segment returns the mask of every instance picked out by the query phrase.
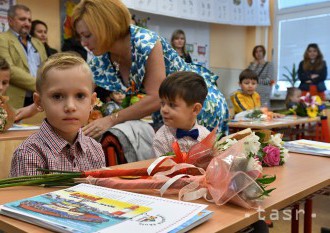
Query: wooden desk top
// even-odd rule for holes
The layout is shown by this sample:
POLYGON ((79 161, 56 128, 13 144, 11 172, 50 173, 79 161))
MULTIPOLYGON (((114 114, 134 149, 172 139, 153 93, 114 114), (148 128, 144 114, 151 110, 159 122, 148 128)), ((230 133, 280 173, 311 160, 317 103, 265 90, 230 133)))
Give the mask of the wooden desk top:
MULTIPOLYGON (((266 210, 262 216, 271 213, 272 210, 284 208, 289 205, 321 189, 330 185, 330 174, 329 170, 330 162, 329 158, 298 154, 290 154, 289 160, 284 166, 278 167, 265 168, 264 173, 269 175, 276 174, 277 179, 270 187, 278 188, 272 192, 270 197, 265 200, 262 207, 266 210)), ((229 204, 222 206, 217 206, 204 200, 199 200, 195 203, 201 203, 209 205, 208 209, 215 212, 210 220, 195 228, 190 232, 215 232, 230 233, 235 232, 245 227, 258 220, 258 212, 254 210, 248 210, 229 204), (250 217, 245 217, 247 213, 250 217)), ((13 187, 9 188, 0 189, 0 204, 57 190, 57 188, 25 187, 13 187)), ((0 229, 10 232, 51 232, 42 228, 1 215, 0 218, 0 229)), ((122 165, 119 167, 144 167, 151 161, 143 161, 139 162, 122 165)), ((176 198, 176 196, 167 195, 168 198, 176 198)))
POLYGON ((319 117, 314 118, 302 117, 298 117, 297 119, 291 118, 282 118, 274 119, 271 121, 240 121, 230 122, 228 123, 229 127, 234 128, 244 128, 261 129, 265 129, 284 128, 294 126, 302 124, 320 121, 319 117))
POLYGON ((38 131, 39 130, 21 130, 19 131, 8 131, 1 133, 0 134, 0 141, 15 140, 20 140, 25 139, 34 133, 38 131))

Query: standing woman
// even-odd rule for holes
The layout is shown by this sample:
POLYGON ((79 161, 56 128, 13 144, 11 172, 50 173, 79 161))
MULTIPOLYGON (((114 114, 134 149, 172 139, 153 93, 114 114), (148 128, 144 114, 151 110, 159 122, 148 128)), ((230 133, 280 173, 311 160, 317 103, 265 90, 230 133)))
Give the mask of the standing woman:
POLYGON ((298 77, 301 82, 299 88, 302 92, 303 97, 308 91, 312 95, 318 95, 323 101, 327 100, 324 92, 326 88, 324 81, 326 80, 327 76, 327 68, 326 63, 323 59, 323 56, 317 44, 316 43, 312 43, 308 45, 306 50, 304 54, 304 60, 300 62, 298 72, 298 77))
POLYGON ((186 43, 186 37, 184 31, 180 29, 174 31, 171 38, 171 43, 172 47, 176 50, 180 57, 185 60, 186 63, 192 63, 192 60, 190 54, 186 51, 185 47, 186 43))
POLYGON ((257 74, 258 78, 258 85, 256 91, 260 96, 261 100, 261 105, 266 107, 270 107, 270 97, 272 89, 272 84, 274 83, 273 74, 273 65, 272 63, 265 60, 266 50, 264 46, 262 45, 258 45, 254 47, 252 54, 254 58, 254 61, 250 63, 248 69, 252 70, 257 74))
POLYGON ((51 56, 53 54, 57 53, 57 50, 56 50, 52 48, 48 45, 48 37, 47 32, 48 34, 48 28, 45 22, 44 22, 40 20, 34 20, 32 21, 31 30, 31 36, 37 38, 44 44, 47 55, 47 57, 51 56))
MULTIPOLYGON (((120 91, 128 95, 133 95, 138 93, 143 88, 146 94, 140 101, 112 115, 95 120, 83 128, 84 133, 88 136, 96 138, 100 136, 110 128, 115 125, 130 120, 140 119, 153 113, 160 110, 160 100, 158 95, 158 91, 161 83, 169 74, 179 71, 192 71, 201 75, 207 84, 208 90, 208 95, 204 103, 202 111, 198 116, 198 122, 210 129, 217 127, 219 132, 227 132, 228 107, 224 97, 216 87, 217 76, 207 69, 201 66, 184 62, 167 41, 155 33, 146 29, 130 24, 131 20, 131 16, 126 6, 119 0, 82 0, 74 9, 72 17, 73 26, 80 37, 82 45, 87 47, 95 56, 90 64, 94 76, 95 84, 109 91, 120 91)), ((161 119, 160 115, 153 114, 154 124, 161 119)), ((173 102, 173 108, 177 107, 173 102)))

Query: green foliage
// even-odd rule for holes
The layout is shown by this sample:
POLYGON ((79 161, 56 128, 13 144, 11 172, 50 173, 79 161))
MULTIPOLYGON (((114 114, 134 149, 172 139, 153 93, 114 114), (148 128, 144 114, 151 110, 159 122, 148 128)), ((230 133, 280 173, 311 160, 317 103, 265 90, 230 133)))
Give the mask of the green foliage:
POLYGON ((289 74, 290 75, 286 74, 283 74, 283 76, 287 79, 285 80, 289 81, 292 87, 295 87, 296 82, 299 80, 298 77, 298 69, 297 71, 296 67, 294 63, 291 70, 286 66, 284 68, 289 74))
POLYGON ((261 110, 254 110, 253 112, 246 114, 246 116, 244 117, 249 118, 260 118, 263 113, 261 110))

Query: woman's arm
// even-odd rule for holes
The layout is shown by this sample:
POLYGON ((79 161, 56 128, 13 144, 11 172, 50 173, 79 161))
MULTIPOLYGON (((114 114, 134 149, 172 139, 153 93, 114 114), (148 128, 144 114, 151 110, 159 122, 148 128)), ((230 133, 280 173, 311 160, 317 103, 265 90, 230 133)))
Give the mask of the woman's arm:
POLYGON ((161 82, 165 79, 166 75, 165 66, 163 55, 162 46, 159 40, 155 45, 148 57, 146 64, 146 72, 143 81, 144 89, 145 87, 146 96, 136 103, 124 109, 117 113, 102 118, 94 121, 87 125, 83 129, 85 135, 95 138, 97 138, 103 134, 107 130, 111 127, 117 124, 130 120, 137 120, 149 115, 154 112, 160 109, 160 102, 158 92, 161 82))
POLYGON ((19 109, 17 109, 15 118, 15 122, 19 121, 23 119, 29 118, 33 116, 39 112, 36 105, 34 103, 30 105, 19 109))
POLYGON ((327 68, 326 63, 324 60, 324 65, 323 67, 315 78, 312 78, 313 85, 314 84, 316 84, 320 82, 324 82, 326 80, 327 76, 327 68))
POLYGON ((300 62, 298 70, 298 76, 299 80, 303 83, 311 83, 311 78, 308 72, 304 71, 303 66, 303 62, 304 61, 300 62))

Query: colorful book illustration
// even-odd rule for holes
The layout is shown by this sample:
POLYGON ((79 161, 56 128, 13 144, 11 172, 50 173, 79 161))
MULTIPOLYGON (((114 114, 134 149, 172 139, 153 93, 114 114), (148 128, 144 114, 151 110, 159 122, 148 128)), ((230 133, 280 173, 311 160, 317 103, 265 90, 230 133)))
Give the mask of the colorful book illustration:
MULTIPOLYGON (((24 221, 59 232, 75 232, 79 233, 102 232, 168 232, 179 227, 196 216, 208 206, 206 205, 196 204, 134 193, 117 190, 86 184, 79 184, 79 185, 62 190, 57 191, 8 203, 0 207, 0 213, 4 215, 24 221), (179 213, 175 210, 180 209, 179 213)), ((209 216, 193 220, 189 229, 207 220, 209 216)))
POLYGON ((14 131, 29 130, 36 130, 40 129, 40 126, 32 125, 28 124, 24 124, 21 123, 17 124, 13 124, 13 126, 7 130, 10 131, 14 131))
POLYGON ((309 140, 302 139, 302 140, 291 141, 287 142, 284 143, 284 147, 288 149, 291 152, 301 153, 305 154, 316 155, 321 156, 330 157, 330 143, 327 143, 309 140))
POLYGON ((192 218, 178 227, 168 233, 179 233, 186 232, 190 230, 196 226, 211 218, 213 214, 213 212, 208 210, 203 210, 192 218))

